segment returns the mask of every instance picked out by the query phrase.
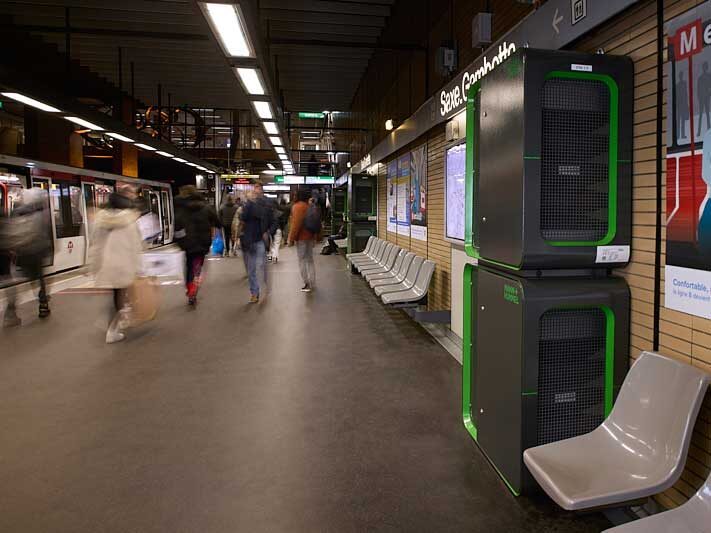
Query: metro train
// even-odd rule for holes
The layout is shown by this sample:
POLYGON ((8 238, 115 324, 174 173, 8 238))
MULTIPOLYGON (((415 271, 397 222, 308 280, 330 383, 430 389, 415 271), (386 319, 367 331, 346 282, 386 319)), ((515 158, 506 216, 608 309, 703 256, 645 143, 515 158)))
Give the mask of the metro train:
POLYGON ((11 215, 22 189, 34 187, 46 191, 51 213, 51 227, 46 230, 52 234, 53 248, 51 263, 46 266, 45 273, 50 274, 80 267, 86 264, 93 219, 97 210, 105 206, 117 183, 131 183, 137 187, 139 198, 144 214, 153 213, 152 219, 156 225, 148 247, 153 248, 173 243, 174 229, 174 216, 172 190, 170 184, 128 177, 75 167, 60 165, 0 154, 0 216, 11 215))

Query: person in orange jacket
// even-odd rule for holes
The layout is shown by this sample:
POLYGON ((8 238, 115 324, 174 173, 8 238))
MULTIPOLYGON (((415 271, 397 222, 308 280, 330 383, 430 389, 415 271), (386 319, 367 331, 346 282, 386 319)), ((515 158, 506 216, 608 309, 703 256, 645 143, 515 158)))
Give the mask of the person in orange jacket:
POLYGON ((317 205, 311 197, 310 191, 306 189, 300 189, 297 193, 297 202, 292 206, 290 228, 288 240, 291 247, 296 242, 300 272, 304 285, 300 291, 304 292, 311 292, 315 284, 315 267, 313 255, 314 246, 320 232, 320 213, 317 205))

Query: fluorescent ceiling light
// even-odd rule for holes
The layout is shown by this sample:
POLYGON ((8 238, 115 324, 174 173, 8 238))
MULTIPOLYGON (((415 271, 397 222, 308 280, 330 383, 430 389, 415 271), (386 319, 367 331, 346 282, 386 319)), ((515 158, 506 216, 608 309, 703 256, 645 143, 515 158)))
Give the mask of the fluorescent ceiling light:
POLYGON ((108 132, 105 134, 115 139, 126 142, 131 143, 135 142, 134 140, 120 134, 111 132, 108 132))
POLYGON ((273 146, 283 146, 283 142, 281 138, 277 136, 270 136, 269 139, 273 146))
POLYGON ((272 111, 271 106, 268 101, 253 101, 252 103, 256 113, 261 119, 273 119, 273 115, 272 111))
POLYGON ((235 57, 254 57, 253 48, 250 41, 245 27, 244 20, 240 7, 236 5, 212 3, 203 4, 210 23, 224 51, 228 56, 235 57))
POLYGON ((273 175, 277 175, 282 174, 282 172, 281 170, 271 169, 273 170, 268 170, 262 171, 262 174, 273 175))
POLYGON ((174 161, 182 163, 186 163, 188 162, 184 159, 177 157, 173 159, 175 160, 174 161))
POLYGON ((157 149, 151 146, 141 143, 136 143, 135 146, 142 149, 149 151, 156 151, 157 149))
POLYGON ((248 95, 265 95, 266 93, 259 70, 254 68, 248 68, 240 67, 235 69, 236 72, 244 88, 248 95))
POLYGON ((198 166, 195 168, 199 168, 198 169, 203 171, 208 172, 208 169, 202 166, 198 166))
POLYGON ((176 157, 167 152, 161 151, 156 151, 157 154, 168 158, 173 158, 176 157))
POLYGON ((277 146, 273 148, 279 154, 284 154, 286 153, 285 149, 281 146, 277 146))
POLYGON ((263 123, 266 133, 270 135, 278 135, 279 133, 278 127, 276 123, 277 122, 265 122, 263 123))
POLYGON ((275 166, 273 164, 269 163, 267 163, 268 168, 272 170, 276 169, 275 168, 275 166))
POLYGON ((278 156, 282 161, 287 160, 288 160, 288 156, 287 156, 284 154, 278 154, 278 156))
POLYGON ((102 131, 104 130, 104 128, 85 120, 75 116, 65 116, 64 118, 69 121, 75 124, 82 126, 91 130, 102 131))
POLYGON ((47 112, 60 112, 60 110, 54 107, 34 99, 26 96, 19 93, 11 92, 3 92, 2 95, 6 97, 47 112))

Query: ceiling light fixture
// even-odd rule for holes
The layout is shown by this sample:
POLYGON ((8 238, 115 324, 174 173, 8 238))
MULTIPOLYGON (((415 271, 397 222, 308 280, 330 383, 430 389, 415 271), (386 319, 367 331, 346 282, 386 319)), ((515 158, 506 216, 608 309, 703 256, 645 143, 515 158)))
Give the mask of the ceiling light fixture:
POLYGON ((273 119, 273 115, 270 103, 266 101, 253 101, 252 103, 256 113, 258 117, 264 120, 269 120, 273 119))
POLYGON ((240 67, 235 69, 240 81, 248 95, 256 96, 257 95, 265 95, 266 93, 259 70, 254 68, 246 68, 240 67))
POLYGON ((279 133, 278 127, 276 122, 263 122, 264 127, 267 134, 270 135, 278 135, 279 133))
POLYGON ((104 131, 102 127, 80 118, 75 116, 64 116, 65 120, 66 120, 89 129, 89 130, 104 131))
POLYGON ((278 154, 279 159, 281 159, 283 161, 288 160, 288 156, 284 154, 278 154))
POLYGON ((133 143, 136 142, 132 139, 117 133, 109 132, 105 134, 115 139, 125 142, 129 143, 133 143))
POLYGON ((151 146, 141 143, 136 143, 135 146, 142 149, 149 151, 157 151, 157 149, 151 146))
POLYGON ((271 170, 275 170, 276 167, 271 163, 267 163, 267 167, 271 170))
POLYGON ((201 6, 206 14, 213 31, 216 35, 225 54, 231 57, 254 57, 253 47, 247 34, 243 15, 241 9, 238 5, 214 3, 201 3, 201 6))
POLYGON ((273 146, 277 147, 278 146, 283 146, 283 142, 281 138, 277 136, 270 136, 269 139, 273 146))
POLYGON ((43 111, 56 113, 61 111, 54 107, 34 99, 26 96, 19 93, 11 92, 2 92, 1 94, 6 97, 22 103, 29 106, 34 107, 43 111))
POLYGON ((387 131, 391 131, 394 127, 394 124, 392 119, 387 119, 385 123, 385 128, 387 131))
POLYGON ((281 146, 277 146, 273 149, 279 154, 286 154, 286 153, 285 149, 281 146))
POLYGON ((186 163, 188 162, 184 159, 177 157, 173 159, 175 160, 174 161, 182 163, 186 163))
POLYGON ((168 158, 174 158, 175 156, 167 152, 161 151, 156 151, 157 154, 168 158))

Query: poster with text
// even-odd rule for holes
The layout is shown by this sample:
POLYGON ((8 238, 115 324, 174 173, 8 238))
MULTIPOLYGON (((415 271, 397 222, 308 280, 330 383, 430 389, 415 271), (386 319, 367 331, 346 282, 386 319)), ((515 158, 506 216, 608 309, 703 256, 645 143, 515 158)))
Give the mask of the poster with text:
POLYGON ((410 210, 409 205, 410 173, 410 153, 402 156, 397 160, 398 170, 398 174, 396 182, 397 186, 397 231, 398 235, 410 235, 410 210))
POLYGON ((410 206, 411 222, 411 238, 424 241, 427 241, 427 156, 426 145, 422 145, 411 152, 411 158, 410 162, 411 166, 410 206))
POLYGON ((669 21, 667 26, 668 44, 667 82, 666 173, 666 225, 667 229, 665 287, 665 304, 668 308, 711 319, 711 204, 709 200, 711 189, 711 42, 707 37, 711 32, 711 2, 707 2, 669 21))
POLYGON ((397 171, 397 160, 393 160, 387 164, 387 175, 386 179, 387 195, 387 231, 393 233, 397 233, 397 191, 396 187, 397 171))

